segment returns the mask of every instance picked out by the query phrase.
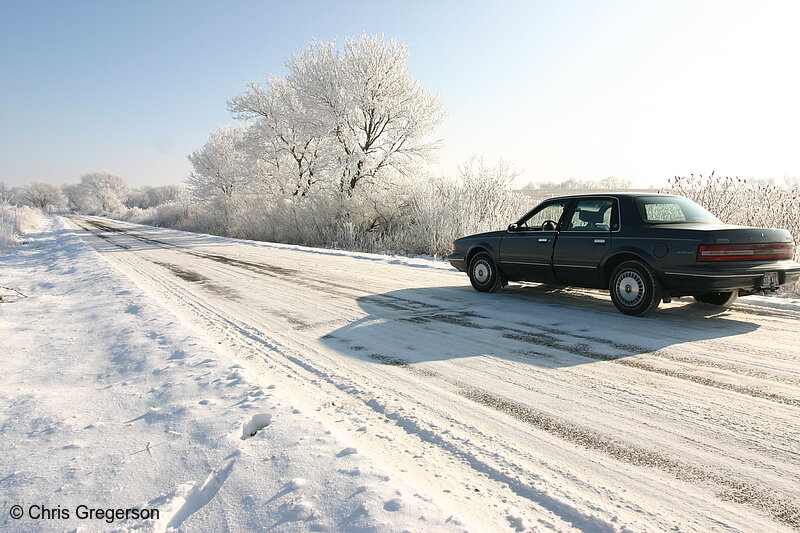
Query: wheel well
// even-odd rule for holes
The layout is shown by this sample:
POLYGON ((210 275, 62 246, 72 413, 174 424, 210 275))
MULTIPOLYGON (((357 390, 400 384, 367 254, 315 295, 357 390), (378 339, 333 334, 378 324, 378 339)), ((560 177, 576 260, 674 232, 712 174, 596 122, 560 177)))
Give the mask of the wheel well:
POLYGON ((469 251, 466 258, 466 263, 468 267, 472 259, 475 255, 479 253, 484 252, 488 253, 488 250, 480 246, 476 246, 469 251))
POLYGON ((630 253, 621 253, 610 258, 606 263, 604 267, 603 278, 608 286, 611 275, 613 271, 617 266, 626 261, 632 260, 636 260, 641 261, 642 259, 638 256, 634 254, 630 253))

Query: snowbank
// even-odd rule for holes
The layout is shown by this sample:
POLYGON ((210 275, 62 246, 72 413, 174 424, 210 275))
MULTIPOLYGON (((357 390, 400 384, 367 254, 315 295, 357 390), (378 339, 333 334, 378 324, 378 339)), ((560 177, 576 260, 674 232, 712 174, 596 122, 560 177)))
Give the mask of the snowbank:
POLYGON ((36 209, 26 206, 13 206, 7 203, 0 203, 0 249, 19 243, 19 236, 34 230, 40 226, 44 220, 40 211, 36 209))

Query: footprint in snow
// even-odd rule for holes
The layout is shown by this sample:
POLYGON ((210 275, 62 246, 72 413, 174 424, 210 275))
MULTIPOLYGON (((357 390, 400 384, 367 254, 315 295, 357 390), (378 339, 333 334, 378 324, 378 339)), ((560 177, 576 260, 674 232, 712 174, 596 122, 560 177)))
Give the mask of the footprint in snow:
POLYGON ((507 522, 508 520, 510 526, 514 528, 515 531, 520 532, 532 530, 533 526, 531 522, 521 515, 511 513, 506 516, 507 522))
POLYGON ((364 493, 368 491, 369 490, 367 486, 363 485, 359 487, 347 498, 350 499, 364 493))
MULTIPOLYGON (((295 478, 290 481, 283 486, 280 491, 267 501, 267 504, 271 503, 285 496, 302 488, 307 484, 307 480, 300 478, 295 478)), ((294 497, 287 505, 290 505, 298 498, 294 497)))
POLYGON ((347 447, 341 451, 336 455, 338 457, 342 457, 350 455, 357 454, 358 452, 356 448, 352 447, 347 447))
POLYGON ((187 354, 184 350, 178 349, 173 352, 173 354, 168 358, 171 360, 177 360, 186 358, 187 354))
POLYGON ((235 464, 233 459, 225 468, 210 473, 203 482, 195 483, 186 483, 179 486, 170 493, 155 499, 148 503, 148 507, 155 507, 161 509, 160 520, 155 524, 154 531, 162 533, 172 529, 177 529, 186 519, 209 503, 219 491, 225 481, 229 476, 235 464))
POLYGON ((246 440, 256 435, 259 431, 268 426, 271 422, 271 415, 266 413, 260 413, 254 415, 242 425, 242 431, 241 440, 246 440))
POLYGON ((301 501, 294 506, 290 512, 290 516, 292 520, 299 521, 306 521, 314 518, 315 514, 315 511, 313 507, 309 502, 301 501))
POLYGON ((303 487, 307 484, 307 480, 303 478, 296 478, 287 483, 286 488, 291 491, 297 490, 303 487))
POLYGON ((398 498, 395 498, 384 503, 384 510, 391 512, 395 512, 399 511, 402 507, 402 500, 398 498))

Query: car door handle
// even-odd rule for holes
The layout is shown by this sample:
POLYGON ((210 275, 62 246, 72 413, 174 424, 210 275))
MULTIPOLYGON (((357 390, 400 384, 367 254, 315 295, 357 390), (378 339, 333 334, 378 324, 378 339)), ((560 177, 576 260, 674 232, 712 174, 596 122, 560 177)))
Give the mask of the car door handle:
POLYGON ((549 242, 549 238, 539 238, 538 241, 540 243, 545 243, 549 242))
POLYGON ((594 239, 594 244, 604 244, 606 243, 606 239, 594 239))

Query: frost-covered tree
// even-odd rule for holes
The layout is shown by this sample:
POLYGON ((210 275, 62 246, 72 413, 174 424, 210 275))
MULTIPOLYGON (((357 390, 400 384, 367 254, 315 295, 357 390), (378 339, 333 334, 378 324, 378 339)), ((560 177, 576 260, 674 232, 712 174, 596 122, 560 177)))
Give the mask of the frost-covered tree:
POLYGON ((79 183, 65 185, 63 189, 69 200, 69 204, 77 211, 86 214, 95 214, 106 215, 121 212, 124 208, 124 203, 130 193, 130 188, 121 176, 107 171, 98 171, 82 175, 79 183))
POLYGON ((286 196, 307 196, 322 177, 324 172, 329 166, 330 149, 326 126, 310 114, 300 100, 296 91, 279 78, 269 78, 264 87, 251 82, 245 91, 235 96, 229 103, 229 108, 237 118, 251 122, 246 147, 249 167, 255 180, 261 183, 268 191, 286 196))
POLYGON ((10 189, 6 186, 5 182, 0 182, 0 204, 9 202, 11 197, 11 193, 10 189))
POLYGON ((333 141, 341 190, 353 191, 364 180, 376 183, 390 178, 393 173, 406 174, 418 163, 429 158, 438 144, 428 139, 444 117, 442 102, 406 70, 409 50, 406 44, 376 36, 363 36, 346 39, 341 50, 332 43, 312 43, 304 51, 289 59, 287 84, 296 90, 301 102, 328 131, 333 141))
POLYGON ((44 210, 51 206, 62 206, 66 202, 60 189, 56 186, 48 183, 38 182, 34 182, 26 186, 20 187, 16 195, 16 201, 21 204, 26 205, 44 210))
POLYGON ((187 180, 188 185, 194 195, 198 198, 207 200, 220 198, 224 200, 230 200, 234 194, 245 192, 251 181, 249 172, 245 164, 244 142, 246 137, 246 129, 242 127, 219 126, 211 134, 203 147, 192 152, 188 157, 192 165, 193 169, 187 180))
POLYGON ((111 213, 119 211, 124 208, 124 202, 130 192, 130 188, 122 177, 116 174, 110 172, 100 171, 86 174, 81 177, 81 185, 99 204, 101 213, 111 213))
MULTIPOLYGON (((341 48, 332 42, 315 42, 287 61, 289 73, 285 80, 270 79, 264 87, 251 83, 245 92, 233 98, 229 104, 236 116, 245 119, 259 119, 269 146, 276 154, 289 155, 294 161, 297 191, 307 193, 316 181, 323 179, 343 192, 353 193, 363 182, 384 185, 397 175, 405 175, 432 156, 439 143, 429 139, 444 116, 442 101, 426 89, 407 71, 408 45, 380 37, 363 35, 356 38, 347 38, 341 48)), ((285 164, 278 156, 273 160, 277 169, 285 164)))
POLYGON ((439 143, 430 138, 444 115, 441 101, 407 71, 408 49, 404 44, 378 37, 363 36, 347 39, 340 47, 333 43, 314 43, 287 61, 288 76, 268 79, 263 83, 252 83, 227 103, 232 114, 246 124, 239 128, 218 128, 203 147, 189 155, 194 170, 186 181, 195 197, 205 201, 196 219, 203 231, 308 244, 368 248, 398 232, 407 219, 409 186, 424 163, 432 157, 439 143))

